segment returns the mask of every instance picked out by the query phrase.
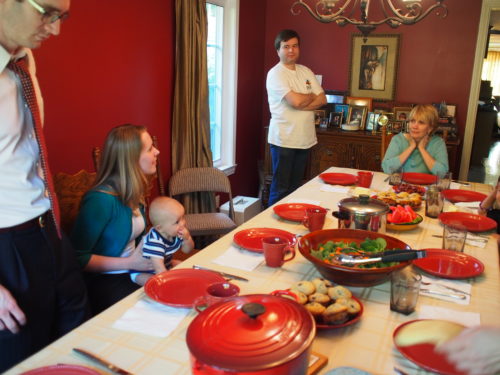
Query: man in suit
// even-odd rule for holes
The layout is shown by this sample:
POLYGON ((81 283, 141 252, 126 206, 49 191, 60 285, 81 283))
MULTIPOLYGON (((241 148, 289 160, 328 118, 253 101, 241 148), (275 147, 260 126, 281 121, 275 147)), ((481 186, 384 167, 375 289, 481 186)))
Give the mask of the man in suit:
POLYGON ((47 163, 45 143, 41 129, 43 118, 43 103, 35 72, 35 65, 30 49, 37 48, 50 36, 59 34, 62 21, 68 16, 70 0, 0 0, 0 176, 0 274, 0 360, 0 373, 80 324, 87 318, 87 302, 85 288, 73 251, 67 239, 60 231, 56 198, 52 193, 51 178, 47 163))

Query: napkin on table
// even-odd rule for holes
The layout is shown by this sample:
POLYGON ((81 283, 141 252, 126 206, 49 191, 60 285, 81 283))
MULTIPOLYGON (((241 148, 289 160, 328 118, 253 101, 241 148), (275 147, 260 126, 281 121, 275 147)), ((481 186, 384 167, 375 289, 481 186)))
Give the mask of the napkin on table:
POLYGON ((321 202, 317 200, 313 200, 306 198, 292 198, 288 200, 287 199, 287 203, 302 203, 314 205, 320 206, 320 204, 321 202))
POLYGON ((216 258, 212 260, 212 263, 239 269, 247 271, 251 271, 255 269, 264 259, 262 254, 260 253, 251 252, 247 250, 241 249, 235 246, 231 245, 223 254, 216 258))
POLYGON ((456 303, 463 305, 468 305, 470 302, 471 284, 466 281, 458 280, 450 280, 438 278, 433 278, 423 275, 422 276, 422 283, 421 287, 420 294, 430 297, 456 303), (447 294, 462 294, 466 297, 461 299, 433 294, 424 291, 425 289, 447 294), (462 291, 462 293, 446 288, 446 286, 462 291), (431 285, 424 285, 424 283, 431 283, 431 285))
POLYGON ((134 306, 126 311, 112 326, 113 328, 145 334, 158 337, 167 337, 180 323, 187 315, 191 309, 187 308, 176 308, 160 304, 156 302, 142 299, 138 301, 134 306))
POLYGON ((481 248, 485 248, 486 244, 487 244, 489 239, 483 236, 479 236, 469 232, 467 234, 466 240, 466 244, 477 247, 481 248))
POLYGON ((344 186, 324 184, 320 188, 321 191, 330 192, 345 193, 346 195, 349 191, 349 188, 344 186))
POLYGON ((459 311, 440 307, 425 305, 419 306, 418 315, 418 319, 438 319, 452 321, 463 325, 469 327, 480 325, 480 313, 459 311))

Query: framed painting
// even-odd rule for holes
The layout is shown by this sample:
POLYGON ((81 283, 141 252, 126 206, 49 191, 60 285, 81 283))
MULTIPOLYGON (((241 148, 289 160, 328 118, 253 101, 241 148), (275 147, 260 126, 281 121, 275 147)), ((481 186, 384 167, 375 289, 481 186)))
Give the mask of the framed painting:
POLYGON ((364 127, 365 122, 367 113, 367 107, 365 106, 356 106, 352 105, 354 106, 350 106, 349 111, 347 123, 350 124, 359 124, 359 129, 363 129, 364 127))
POLYGON ((334 109, 335 112, 342 112, 343 115, 341 121, 342 121, 341 124, 346 123, 348 117, 349 109, 349 105, 345 104, 335 104, 334 109))
POLYGON ((353 34, 351 42, 351 51, 350 74, 349 82, 350 88, 350 95, 357 97, 366 97, 378 100, 394 100, 395 94, 398 63, 399 44, 400 38, 399 34, 373 34, 367 37, 366 42, 362 41, 365 37, 361 34, 353 34))

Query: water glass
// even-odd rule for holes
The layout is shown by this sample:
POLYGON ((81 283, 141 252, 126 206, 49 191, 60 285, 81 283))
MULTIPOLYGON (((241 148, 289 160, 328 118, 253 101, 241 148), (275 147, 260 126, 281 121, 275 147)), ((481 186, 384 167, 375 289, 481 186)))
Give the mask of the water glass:
POLYGON ((437 218, 442 211, 443 207, 443 198, 437 186, 438 185, 431 185, 428 189, 426 193, 425 210, 425 216, 433 218, 437 218))
POLYGON ((464 247, 466 240, 467 234, 467 230, 465 227, 454 225, 455 226, 444 225, 443 235, 443 239, 442 248, 459 252, 464 252, 464 247))
POLYGON ((437 184, 438 186, 438 190, 441 191, 449 189, 450 187, 452 177, 452 173, 450 172, 449 172, 439 175, 438 176, 438 180, 437 184))
POLYGON ((389 178, 389 184, 392 185, 400 185, 402 181, 402 168, 399 168, 392 170, 389 178))
POLYGON ((391 273, 391 283, 390 306, 390 310, 407 315, 408 315, 415 311, 421 284, 421 275, 413 271, 411 266, 403 269, 395 271, 391 273))

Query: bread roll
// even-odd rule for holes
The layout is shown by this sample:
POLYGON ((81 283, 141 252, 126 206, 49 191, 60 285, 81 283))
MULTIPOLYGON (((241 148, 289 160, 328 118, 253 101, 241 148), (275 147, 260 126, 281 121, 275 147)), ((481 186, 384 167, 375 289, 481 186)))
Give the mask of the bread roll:
POLYGON ((425 343, 433 344, 437 346, 451 339, 459 334, 465 327, 459 324, 453 322, 441 320, 421 320, 407 325, 401 328, 395 338, 395 343, 399 346, 408 346, 425 343))

